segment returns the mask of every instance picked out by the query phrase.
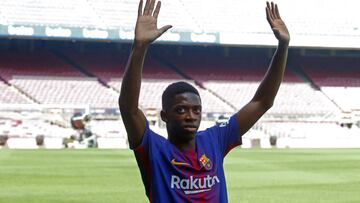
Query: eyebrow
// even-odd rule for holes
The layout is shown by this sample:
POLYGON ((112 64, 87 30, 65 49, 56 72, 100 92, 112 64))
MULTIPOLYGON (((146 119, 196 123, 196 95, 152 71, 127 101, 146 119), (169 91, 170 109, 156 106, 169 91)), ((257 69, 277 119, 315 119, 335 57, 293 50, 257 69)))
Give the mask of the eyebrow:
POLYGON ((176 104, 172 107, 176 108, 181 107, 189 107, 190 106, 191 108, 195 108, 193 107, 198 108, 202 108, 202 105, 192 105, 180 104, 176 104))

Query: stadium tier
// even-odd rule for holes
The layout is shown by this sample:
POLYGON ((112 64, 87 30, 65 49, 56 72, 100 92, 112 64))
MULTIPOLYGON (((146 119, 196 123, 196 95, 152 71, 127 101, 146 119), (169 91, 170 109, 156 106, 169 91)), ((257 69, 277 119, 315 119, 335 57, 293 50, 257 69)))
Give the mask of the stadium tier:
POLYGON ((83 51, 81 52, 70 49, 64 49, 56 51, 69 62, 75 65, 90 76, 96 77, 100 79, 105 82, 109 82, 111 78, 118 78, 122 77, 125 67, 128 53, 122 53, 120 54, 116 52, 110 52, 103 49, 90 51, 83 51))
POLYGON ((359 69, 360 59, 357 57, 323 57, 302 57, 297 60, 299 65, 305 72, 314 82, 314 83, 320 87, 328 86, 351 87, 360 87, 360 73, 359 69))
MULTIPOLYGON (((179 80, 154 80, 146 79, 148 80, 143 80, 140 93, 140 99, 139 97, 140 104, 143 109, 149 109, 154 108, 158 110, 162 109, 161 104, 161 96, 166 87, 172 83, 179 80)), ((197 87, 203 102, 203 112, 208 113, 229 113, 234 112, 233 108, 223 101, 211 93, 207 90, 197 87)), ((113 80, 109 84, 117 89, 120 89, 121 81, 113 80)), ((186 81, 188 82, 196 87, 196 85, 191 81, 186 81)))
POLYGON ((123 1, 111 0, 103 0, 105 1, 97 0, 88 0, 87 3, 98 19, 101 19, 101 26, 111 28, 118 28, 122 25, 124 29, 133 29, 134 25, 133 23, 136 19, 136 15, 132 15, 137 13, 137 2, 128 0, 123 1))
MULTIPOLYGON (((92 51, 82 51, 60 48, 55 51, 37 50, 31 52, 17 51, 2 51, 0 66, 0 77, 9 84, 1 83, 1 87, 5 90, 1 99, 5 103, 12 100, 16 103, 67 104, 89 105, 98 108, 117 108, 117 98, 128 55, 127 51, 116 51, 104 48, 92 51)), ((194 84, 199 84, 198 88, 204 98, 204 111, 209 112, 234 112, 234 107, 238 109, 250 100, 265 72, 271 58, 267 57, 267 52, 259 52, 253 51, 243 52, 232 49, 228 50, 211 48, 206 53, 206 48, 198 48, 184 47, 179 50, 161 47, 154 50, 154 54, 149 55, 146 59, 143 76, 145 80, 142 86, 141 107, 161 109, 161 94, 167 85, 177 80, 190 80, 194 84)), ((343 98, 333 94, 328 86, 337 85, 341 87, 359 87, 360 74, 355 65, 357 61, 340 58, 321 60, 321 58, 305 58, 288 64, 288 68, 285 74, 283 84, 279 92, 280 96, 276 99, 277 103, 270 112, 276 114, 333 114, 342 109, 348 109, 347 104, 342 108, 343 102, 337 102, 338 98, 343 98), (303 76, 293 70, 292 66, 300 66, 309 81, 303 81, 303 76), (335 74, 345 83, 328 83, 328 81, 333 80, 335 74), (320 90, 312 88, 313 85, 320 86, 320 90)), ((344 92, 351 90, 344 88, 344 92)), ((351 89, 352 93, 358 91, 351 89)))
POLYGON ((360 99, 359 97, 360 93, 360 74, 359 67, 360 61, 358 57, 303 57, 299 60, 301 60, 300 66, 309 77, 321 90, 329 99, 333 101, 344 111, 350 112, 352 110, 360 109, 359 103, 360 99))
MULTIPOLYGON (((261 81, 265 74, 271 60, 269 52, 252 49, 239 51, 235 49, 220 49, 205 47, 181 47, 181 56, 177 53, 165 52, 159 53, 159 58, 169 61, 189 78, 191 78, 198 82, 202 82, 210 80, 235 81, 261 81)), ((302 81, 293 71, 289 66, 285 73, 284 80, 292 82, 300 82, 302 81)))
POLYGON ((2 13, 4 23, 11 25, 45 25, 49 26, 82 27, 88 27, 101 26, 103 22, 99 21, 98 17, 94 11, 89 5, 86 0, 80 0, 72 1, 74 0, 54 1, 40 0, 30 1, 16 0, 18 1, 8 0, 4 0, 0 2, 1 15, 2 13))
MULTIPOLYGON (((0 2, 1 17, 3 18, 4 24, 13 25, 25 25, 65 27, 109 29, 118 28, 133 30, 134 26, 134 21, 136 21, 136 16, 138 5, 138 1, 128 1, 106 0, 102 1, 98 0, 67 0, 59 2, 51 2, 46 0, 26 1, 17 0, 17 1, 4 0, 0 2)), ((171 23, 176 26, 178 30, 194 30, 198 28, 192 23, 193 19, 184 8, 183 4, 180 2, 169 1, 167 6, 170 7, 162 13, 163 19, 165 19, 163 23, 171 23), (182 16, 184 18, 178 18, 178 16, 182 16)))
POLYGON ((0 81, 0 89, 1 95, 0 100, 0 104, 23 104, 32 103, 32 101, 27 98, 17 90, 17 89, 10 85, 6 84, 2 81, 0 81))
POLYGON ((342 110, 346 112, 350 112, 353 110, 359 110, 360 108, 359 102, 360 100, 360 88, 359 86, 357 87, 321 87, 322 92, 326 95, 333 101, 340 106, 342 110))
MULTIPOLYGON (((84 39, 112 40, 112 41, 133 39, 134 24, 138 7, 138 1, 122 0, 66 0, 60 1, 36 0, 32 1, 24 0, 1 0, 0 5, 0 35, 19 37, 23 36, 39 38, 84 39)), ((275 45, 276 41, 267 23, 264 8, 266 3, 262 1, 244 0, 239 1, 229 0, 223 0, 220 5, 216 0, 181 0, 177 1, 163 0, 159 20, 159 25, 173 25, 172 29, 159 40, 175 42, 179 44, 186 43, 205 43, 251 45, 275 45)), ((280 6, 282 16, 285 20, 292 35, 292 42, 293 46, 320 47, 360 47, 359 40, 360 33, 359 24, 359 14, 356 9, 358 5, 357 0, 348 0, 338 7, 335 0, 307 0, 299 2, 292 2, 284 0, 276 1, 280 6), (303 10, 307 10, 307 15, 303 16, 303 10), (339 13, 335 18, 332 13, 339 13), (312 5, 311 9, 307 5, 312 5)))
MULTIPOLYGON (((125 70, 125 67, 127 62, 127 58, 129 54, 129 50, 116 52, 110 50, 104 49, 89 51, 84 51, 80 52, 69 49, 64 50, 59 50, 60 54, 74 64, 75 64, 83 70, 90 75, 98 78, 107 83, 111 81, 111 79, 117 79, 121 78, 125 70)), ((179 75, 168 67, 160 63, 156 60, 149 56, 145 60, 145 67, 143 70, 143 77, 151 79, 182 79, 179 75)))
MULTIPOLYGON (((44 136, 44 146, 58 148, 62 146, 63 140, 78 134, 70 125, 70 118, 75 112, 90 113, 94 118, 90 123, 92 131, 96 136, 100 148, 124 148, 128 146, 124 127, 119 119, 118 98, 122 79, 130 50, 130 45, 112 46, 101 44, 80 46, 75 44, 66 46, 38 47, 25 51, 20 49, 6 49, 1 51, 0 58, 0 136, 8 138, 9 148, 37 148, 36 140, 44 136)), ((295 52, 290 52, 287 70, 273 107, 259 123, 251 130, 244 142, 244 147, 259 146, 254 139, 262 139, 260 147, 270 147, 269 138, 275 133, 279 138, 278 147, 335 146, 335 140, 340 140, 338 147, 348 147, 345 142, 353 139, 358 125, 352 125, 354 130, 342 129, 339 124, 347 126, 338 119, 342 113, 360 109, 358 102, 360 93, 358 60, 341 57, 330 58, 300 56, 295 52), (322 128, 331 129, 325 132, 332 138, 327 144, 313 137, 310 132, 320 132, 322 128), (331 83, 335 78, 341 78, 341 82, 331 83), (336 137, 343 132, 349 137, 336 137), (308 126, 315 131, 303 131, 308 126), (318 143, 314 145, 307 144, 312 141, 318 143)), ((220 115, 228 116, 234 113, 248 102, 254 94, 267 69, 273 49, 243 48, 202 47, 155 45, 150 51, 145 61, 139 104, 146 114, 150 114, 153 128, 166 135, 165 128, 158 115, 161 105, 161 96, 163 91, 170 83, 181 80, 189 82, 199 90, 202 99, 205 128, 212 125, 220 115)))
MULTIPOLYGON (((322 92, 314 90, 308 83, 292 83, 284 82, 281 86, 273 107, 269 110, 268 114, 285 115, 327 115, 331 114, 334 115, 340 111, 328 98, 324 96, 322 92)), ((225 98, 234 106, 239 109, 251 100, 260 83, 258 82, 234 82, 224 81, 220 82, 216 81, 209 81, 203 84, 208 88, 212 90, 223 98, 225 98)))
POLYGON ((14 51, 10 51, 4 50, 0 52, 0 76, 6 80, 10 80, 14 75, 21 76, 19 75, 30 76, 49 76, 80 77, 84 76, 83 74, 48 50, 37 50, 32 52, 30 51, 20 51, 18 50, 14 51))
POLYGON ((10 82, 14 85, 21 89, 29 95, 35 100, 42 104, 57 104, 62 105, 66 104, 79 105, 89 105, 95 108, 117 108, 117 101, 118 93, 100 84, 96 78, 78 78, 44 77, 19 77, 14 77, 10 82))

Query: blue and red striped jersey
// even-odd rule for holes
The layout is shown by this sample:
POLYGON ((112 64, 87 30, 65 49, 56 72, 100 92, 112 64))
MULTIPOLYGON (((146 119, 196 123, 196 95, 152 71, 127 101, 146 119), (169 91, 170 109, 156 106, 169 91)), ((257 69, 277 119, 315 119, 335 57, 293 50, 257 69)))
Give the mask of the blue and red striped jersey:
POLYGON ((195 150, 181 151, 165 138, 152 131, 147 123, 142 142, 134 151, 145 188, 147 196, 151 202, 161 203, 180 202, 198 203, 209 202, 213 203, 218 202, 224 203, 228 201, 223 165, 223 159, 230 150, 241 143, 239 127, 236 120, 236 116, 234 114, 227 123, 216 125, 203 131, 196 132, 195 150))

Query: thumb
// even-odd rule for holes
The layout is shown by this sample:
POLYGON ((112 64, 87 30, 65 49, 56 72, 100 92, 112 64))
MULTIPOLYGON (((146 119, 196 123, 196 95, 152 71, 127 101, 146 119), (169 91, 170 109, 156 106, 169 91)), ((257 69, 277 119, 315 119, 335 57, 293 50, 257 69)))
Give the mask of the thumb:
POLYGON ((160 36, 168 30, 168 29, 172 28, 172 25, 168 25, 164 26, 160 28, 159 27, 159 31, 160 35, 158 36, 160 36))

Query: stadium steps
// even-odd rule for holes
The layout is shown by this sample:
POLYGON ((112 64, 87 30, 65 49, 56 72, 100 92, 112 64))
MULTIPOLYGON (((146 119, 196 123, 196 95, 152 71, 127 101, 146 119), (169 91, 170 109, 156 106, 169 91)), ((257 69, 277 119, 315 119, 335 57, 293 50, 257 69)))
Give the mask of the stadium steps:
POLYGON ((320 90, 320 87, 317 85, 316 84, 300 67, 296 66, 292 66, 292 71, 300 78, 311 85, 315 90, 320 90))
POLYGON ((0 80, 6 84, 7 85, 14 88, 18 93, 22 95, 27 99, 32 102, 38 104, 40 104, 40 102, 34 98, 29 94, 24 91, 20 88, 15 85, 10 83, 0 76, 0 80))
POLYGON ((119 93, 119 91, 114 88, 110 86, 104 81, 92 73, 87 70, 75 61, 73 60, 65 54, 58 50, 54 49, 52 49, 51 52, 56 56, 62 60, 66 63, 70 65, 81 73, 85 76, 88 77, 97 78, 98 82, 102 85, 116 92, 117 93, 119 93))
POLYGON ((54 49, 49 50, 57 57, 59 58, 66 63, 70 65, 85 76, 90 77, 96 77, 96 76, 89 72, 84 68, 71 59, 63 53, 61 51, 54 49))
POLYGON ((319 91, 329 100, 339 109, 343 111, 343 109, 338 104, 322 91, 320 87, 309 77, 301 67, 294 66, 293 69, 294 73, 304 80, 305 81, 309 83, 316 91, 319 91))
POLYGON ((209 88, 206 88, 204 87, 206 90, 219 99, 223 102, 225 103, 233 109, 235 113, 237 110, 240 110, 235 107, 237 106, 235 106, 230 102, 228 101, 224 98, 219 95, 214 91, 209 88))
POLYGON ((178 67, 174 64, 162 57, 157 54, 156 53, 154 50, 152 53, 151 51, 151 56, 160 63, 171 69, 175 72, 181 76, 185 79, 194 81, 196 85, 208 92, 221 101, 236 111, 237 108, 228 101, 210 89, 206 88, 202 83, 202 82, 196 80, 184 72, 178 67))
POLYGON ((151 58, 152 57, 160 63, 171 69, 171 70, 175 72, 179 75, 185 79, 194 81, 196 82, 192 77, 188 75, 184 72, 178 67, 169 61, 157 54, 155 51, 151 51, 150 54, 151 58))

